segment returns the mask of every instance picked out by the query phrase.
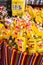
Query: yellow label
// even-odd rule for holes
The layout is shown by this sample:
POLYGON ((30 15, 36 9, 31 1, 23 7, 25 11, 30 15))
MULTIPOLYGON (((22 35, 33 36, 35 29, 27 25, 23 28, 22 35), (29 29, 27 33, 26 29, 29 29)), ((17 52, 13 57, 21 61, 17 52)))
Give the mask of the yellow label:
POLYGON ((37 44, 38 51, 39 53, 43 52, 43 41, 41 39, 37 44))
POLYGON ((29 43, 29 52, 32 53, 36 53, 36 40, 34 39, 30 39, 28 45, 29 43))
POLYGON ((18 15, 23 13, 25 8, 25 0, 12 0, 12 16, 18 15))
POLYGON ((24 52, 26 49, 27 42, 26 44, 26 38, 24 37, 19 37, 16 39, 16 42, 18 45, 19 52, 20 51, 24 52))

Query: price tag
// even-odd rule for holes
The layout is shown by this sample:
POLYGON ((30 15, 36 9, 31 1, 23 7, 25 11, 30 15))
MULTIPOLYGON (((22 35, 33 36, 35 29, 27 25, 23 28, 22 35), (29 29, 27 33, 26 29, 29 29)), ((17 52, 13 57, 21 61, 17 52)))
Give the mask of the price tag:
POLYGON ((18 16, 16 15, 23 13, 25 9, 25 0, 12 0, 12 16, 16 16, 14 15, 18 16))
POLYGON ((16 10, 21 10, 23 8, 20 6, 15 6, 17 5, 13 6, 13 9, 16 10))

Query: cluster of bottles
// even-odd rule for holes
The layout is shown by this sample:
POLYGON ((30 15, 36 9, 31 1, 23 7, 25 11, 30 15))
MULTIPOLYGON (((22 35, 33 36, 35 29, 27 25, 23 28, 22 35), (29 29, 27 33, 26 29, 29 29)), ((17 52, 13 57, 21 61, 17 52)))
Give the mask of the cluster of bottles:
POLYGON ((35 52, 33 53, 38 52, 43 52, 43 8, 37 8, 39 7, 33 8, 30 6, 26 6, 26 10, 24 11, 22 16, 20 18, 19 16, 15 17, 12 17, 8 18, 10 17, 5 17, 4 21, 5 19, 4 23, 1 23, 0 21, 0 40, 6 39, 8 44, 13 48, 18 49, 18 50, 23 52, 27 51, 31 53, 35 52), (36 47, 37 47, 37 48, 36 49, 36 47))

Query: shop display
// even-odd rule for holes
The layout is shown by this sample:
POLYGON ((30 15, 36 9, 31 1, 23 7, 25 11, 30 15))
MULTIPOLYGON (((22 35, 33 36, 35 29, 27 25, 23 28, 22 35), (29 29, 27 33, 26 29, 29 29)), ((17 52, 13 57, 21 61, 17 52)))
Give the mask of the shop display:
POLYGON ((0 0, 0 65, 43 65, 43 0, 0 0))
MULTIPOLYGON (((0 40, 6 39, 10 47, 17 49, 18 50, 23 52, 27 52, 28 49, 28 52, 30 52, 30 53, 36 53, 36 52, 39 52, 40 53, 40 52, 43 52, 43 8, 35 7, 33 9, 31 6, 26 6, 26 9, 23 11, 23 14, 21 15, 21 17, 19 17, 19 15, 17 17, 8 17, 8 16, 6 16, 7 15, 7 11, 5 9, 2 9, 2 11, 0 10, 0 12, 2 15, 0 15, 0 17, 2 16, 2 17, 5 16, 4 20, 2 19, 4 21, 4 23, 2 23, 0 22, 0 40), (4 11, 2 12, 2 11, 4 11), (37 47, 37 48, 36 48, 37 47)), ((16 14, 16 11, 15 14, 16 14)), ((1 18, 0 18, 1 21, 1 18)), ((22 4, 21 4, 22 5, 22 4)), ((5 7, 4 7, 5 8, 5 7)), ((23 7, 24 8, 24 7, 23 7)))

